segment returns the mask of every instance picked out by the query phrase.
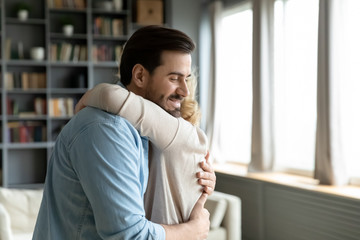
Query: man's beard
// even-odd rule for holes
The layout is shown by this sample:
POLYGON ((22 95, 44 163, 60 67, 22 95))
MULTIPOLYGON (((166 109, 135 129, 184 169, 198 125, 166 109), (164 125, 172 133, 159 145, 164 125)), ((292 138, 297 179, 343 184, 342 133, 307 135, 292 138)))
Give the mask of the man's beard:
POLYGON ((181 117, 181 115, 180 108, 178 108, 173 110, 169 110, 163 109, 171 115, 177 118, 181 117))
MULTIPOLYGON (((173 116, 177 118, 181 117, 181 113, 180 108, 176 108, 173 110, 166 110, 165 108, 165 112, 166 111, 173 116)), ((181 97, 181 96, 177 94, 172 94, 174 95, 170 95, 169 98, 170 99, 180 100, 182 103, 183 97, 181 97)))
MULTIPOLYGON (((181 115, 180 108, 176 108, 173 110, 169 110, 165 108, 166 99, 165 99, 164 95, 161 95, 160 98, 156 99, 154 99, 152 98, 150 93, 148 92, 147 91, 145 98, 153 102, 163 109, 171 115, 177 118, 181 117, 181 115)), ((174 95, 170 95, 168 99, 174 99, 182 101, 183 99, 184 98, 177 94, 172 94, 174 95)))

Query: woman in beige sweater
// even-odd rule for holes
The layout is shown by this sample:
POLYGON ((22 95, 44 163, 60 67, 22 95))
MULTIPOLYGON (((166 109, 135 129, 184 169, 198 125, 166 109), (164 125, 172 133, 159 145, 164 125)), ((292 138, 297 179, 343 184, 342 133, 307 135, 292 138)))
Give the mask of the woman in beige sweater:
POLYGON ((188 82, 189 86, 190 94, 183 102, 181 112, 183 118, 175 118, 169 114, 157 105, 131 92, 120 86, 112 84, 99 84, 91 90, 86 93, 77 105, 76 111, 85 106, 90 106, 102 109, 121 116, 128 120, 143 136, 147 136, 151 143, 151 149, 149 165, 149 180, 145 198, 146 218, 156 223, 169 224, 175 224, 185 222, 189 219, 190 214, 195 204, 202 193, 203 189, 197 182, 196 173, 202 171, 200 164, 208 153, 207 138, 203 131, 198 127, 194 126, 199 122, 199 114, 197 103, 194 99, 195 85, 194 78, 188 82))

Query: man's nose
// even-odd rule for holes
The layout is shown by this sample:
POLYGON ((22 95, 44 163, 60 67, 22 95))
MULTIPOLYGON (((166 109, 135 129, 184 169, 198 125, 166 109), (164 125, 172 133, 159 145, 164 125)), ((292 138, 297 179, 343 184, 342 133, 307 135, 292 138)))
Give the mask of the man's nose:
POLYGON ((189 89, 187 85, 185 78, 184 80, 181 80, 179 85, 177 89, 177 94, 181 95, 182 97, 186 97, 190 94, 189 89))

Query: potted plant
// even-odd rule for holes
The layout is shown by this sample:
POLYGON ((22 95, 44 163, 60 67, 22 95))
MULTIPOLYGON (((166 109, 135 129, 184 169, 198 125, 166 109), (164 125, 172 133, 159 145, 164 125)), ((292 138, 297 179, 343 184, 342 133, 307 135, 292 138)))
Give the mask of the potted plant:
POLYGON ((22 20, 23 21, 28 19, 29 11, 30 11, 30 7, 27 3, 23 2, 20 2, 16 4, 15 7, 17 13, 18 19, 22 20))
POLYGON ((62 17, 61 20, 62 28, 64 35, 69 36, 71 36, 73 34, 74 30, 73 20, 70 18, 66 16, 62 17))

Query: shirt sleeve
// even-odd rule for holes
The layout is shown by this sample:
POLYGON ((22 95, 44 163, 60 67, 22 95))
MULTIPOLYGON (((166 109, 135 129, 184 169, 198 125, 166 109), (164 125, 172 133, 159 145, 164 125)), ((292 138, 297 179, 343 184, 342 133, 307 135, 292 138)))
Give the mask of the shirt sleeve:
POLYGON ((131 131, 125 120, 118 118, 119 122, 111 122, 97 123, 92 126, 87 127, 74 142, 70 149, 70 156, 75 171, 91 206, 94 215, 97 231, 103 239, 165 239, 165 231, 162 226, 151 222, 146 219, 143 204, 143 193, 146 187, 144 178, 148 178, 141 172, 141 165, 138 161, 145 161, 141 155, 142 147, 140 138, 135 136, 135 130, 131 131))

